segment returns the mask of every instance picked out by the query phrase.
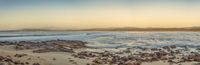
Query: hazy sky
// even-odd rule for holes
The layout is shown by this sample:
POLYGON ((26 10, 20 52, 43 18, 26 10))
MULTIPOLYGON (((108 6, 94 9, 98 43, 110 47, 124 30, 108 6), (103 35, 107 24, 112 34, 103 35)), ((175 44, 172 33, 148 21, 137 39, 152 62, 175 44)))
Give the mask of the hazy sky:
POLYGON ((32 28, 36 28, 59 29, 73 29, 94 28, 117 27, 181 27, 200 26, 200 1, 198 0, 0 0, 0 30, 17 29, 32 28))

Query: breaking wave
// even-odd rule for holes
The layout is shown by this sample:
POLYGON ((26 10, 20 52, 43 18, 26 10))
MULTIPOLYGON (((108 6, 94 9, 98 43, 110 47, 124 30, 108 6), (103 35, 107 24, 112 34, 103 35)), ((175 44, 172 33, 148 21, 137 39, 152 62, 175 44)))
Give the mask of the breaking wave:
POLYGON ((53 40, 57 39, 68 40, 80 40, 89 42, 90 43, 86 45, 89 47, 100 48, 118 48, 125 47, 144 46, 155 46, 174 45, 181 45, 200 46, 200 33, 198 32, 0 32, 0 41, 28 41, 26 40, 34 41, 53 40))

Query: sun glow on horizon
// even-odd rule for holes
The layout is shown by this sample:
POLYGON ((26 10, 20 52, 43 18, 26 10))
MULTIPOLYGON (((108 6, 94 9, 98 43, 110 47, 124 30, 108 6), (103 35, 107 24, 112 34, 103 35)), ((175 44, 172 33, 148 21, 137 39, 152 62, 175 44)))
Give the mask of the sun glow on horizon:
POLYGON ((34 3, 30 5, 28 4, 29 2, 20 3, 16 3, 11 6, 12 5, 6 4, 0 4, 6 6, 4 7, 0 7, 0 30, 14 29, 35 28, 43 28, 64 29, 75 29, 96 28, 117 27, 166 27, 164 28, 173 27, 182 27, 199 26, 200 24, 200 2, 196 2, 192 0, 191 2, 186 2, 182 1, 174 2, 170 0, 166 2, 155 1, 151 0, 154 2, 147 2, 143 1, 138 3, 132 2, 130 5, 130 2, 123 2, 109 3, 105 4, 97 2, 88 2, 84 3, 80 2, 76 4, 71 4, 67 2, 61 3, 62 2, 50 3, 34 4, 34 3), (23 5, 18 5, 21 4, 23 5))

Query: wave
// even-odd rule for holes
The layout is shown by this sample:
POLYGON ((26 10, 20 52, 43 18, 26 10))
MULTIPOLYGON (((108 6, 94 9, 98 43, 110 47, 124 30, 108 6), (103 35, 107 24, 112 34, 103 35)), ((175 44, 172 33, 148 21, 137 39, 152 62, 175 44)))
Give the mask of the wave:
POLYGON ((50 32, 40 33, 36 32, 32 33, 25 33, 27 32, 21 33, 11 33, 7 32, 9 33, 0 34, 0 41, 16 41, 21 40, 19 41, 28 40, 54 40, 58 39, 67 40, 79 40, 89 42, 88 47, 101 48, 116 48, 141 46, 156 46, 173 45, 177 45, 181 46, 181 45, 200 46, 200 33, 198 32, 50 32))

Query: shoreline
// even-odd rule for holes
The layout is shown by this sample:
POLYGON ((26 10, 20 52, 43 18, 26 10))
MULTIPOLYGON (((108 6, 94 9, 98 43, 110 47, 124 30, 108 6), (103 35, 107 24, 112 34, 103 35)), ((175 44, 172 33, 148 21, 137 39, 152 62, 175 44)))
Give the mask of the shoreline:
POLYGON ((0 50, 0 59, 2 56, 3 60, 0 60, 5 65, 10 63, 14 65, 14 64, 18 62, 18 64, 25 64, 29 63, 29 65, 162 65, 171 65, 169 64, 176 65, 198 65, 200 61, 200 55, 199 53, 200 49, 198 48, 191 48, 186 46, 184 47, 179 47, 175 45, 168 46, 164 46, 159 48, 149 48, 137 47, 120 49, 116 49, 112 50, 108 49, 101 49, 89 48, 84 45, 89 43, 81 41, 75 40, 50 40, 48 41, 34 42, 26 41, 12 42, 14 43, 8 42, 1 42, 0 50), (12 60, 12 62, 10 61, 4 61, 7 59, 12 60))

